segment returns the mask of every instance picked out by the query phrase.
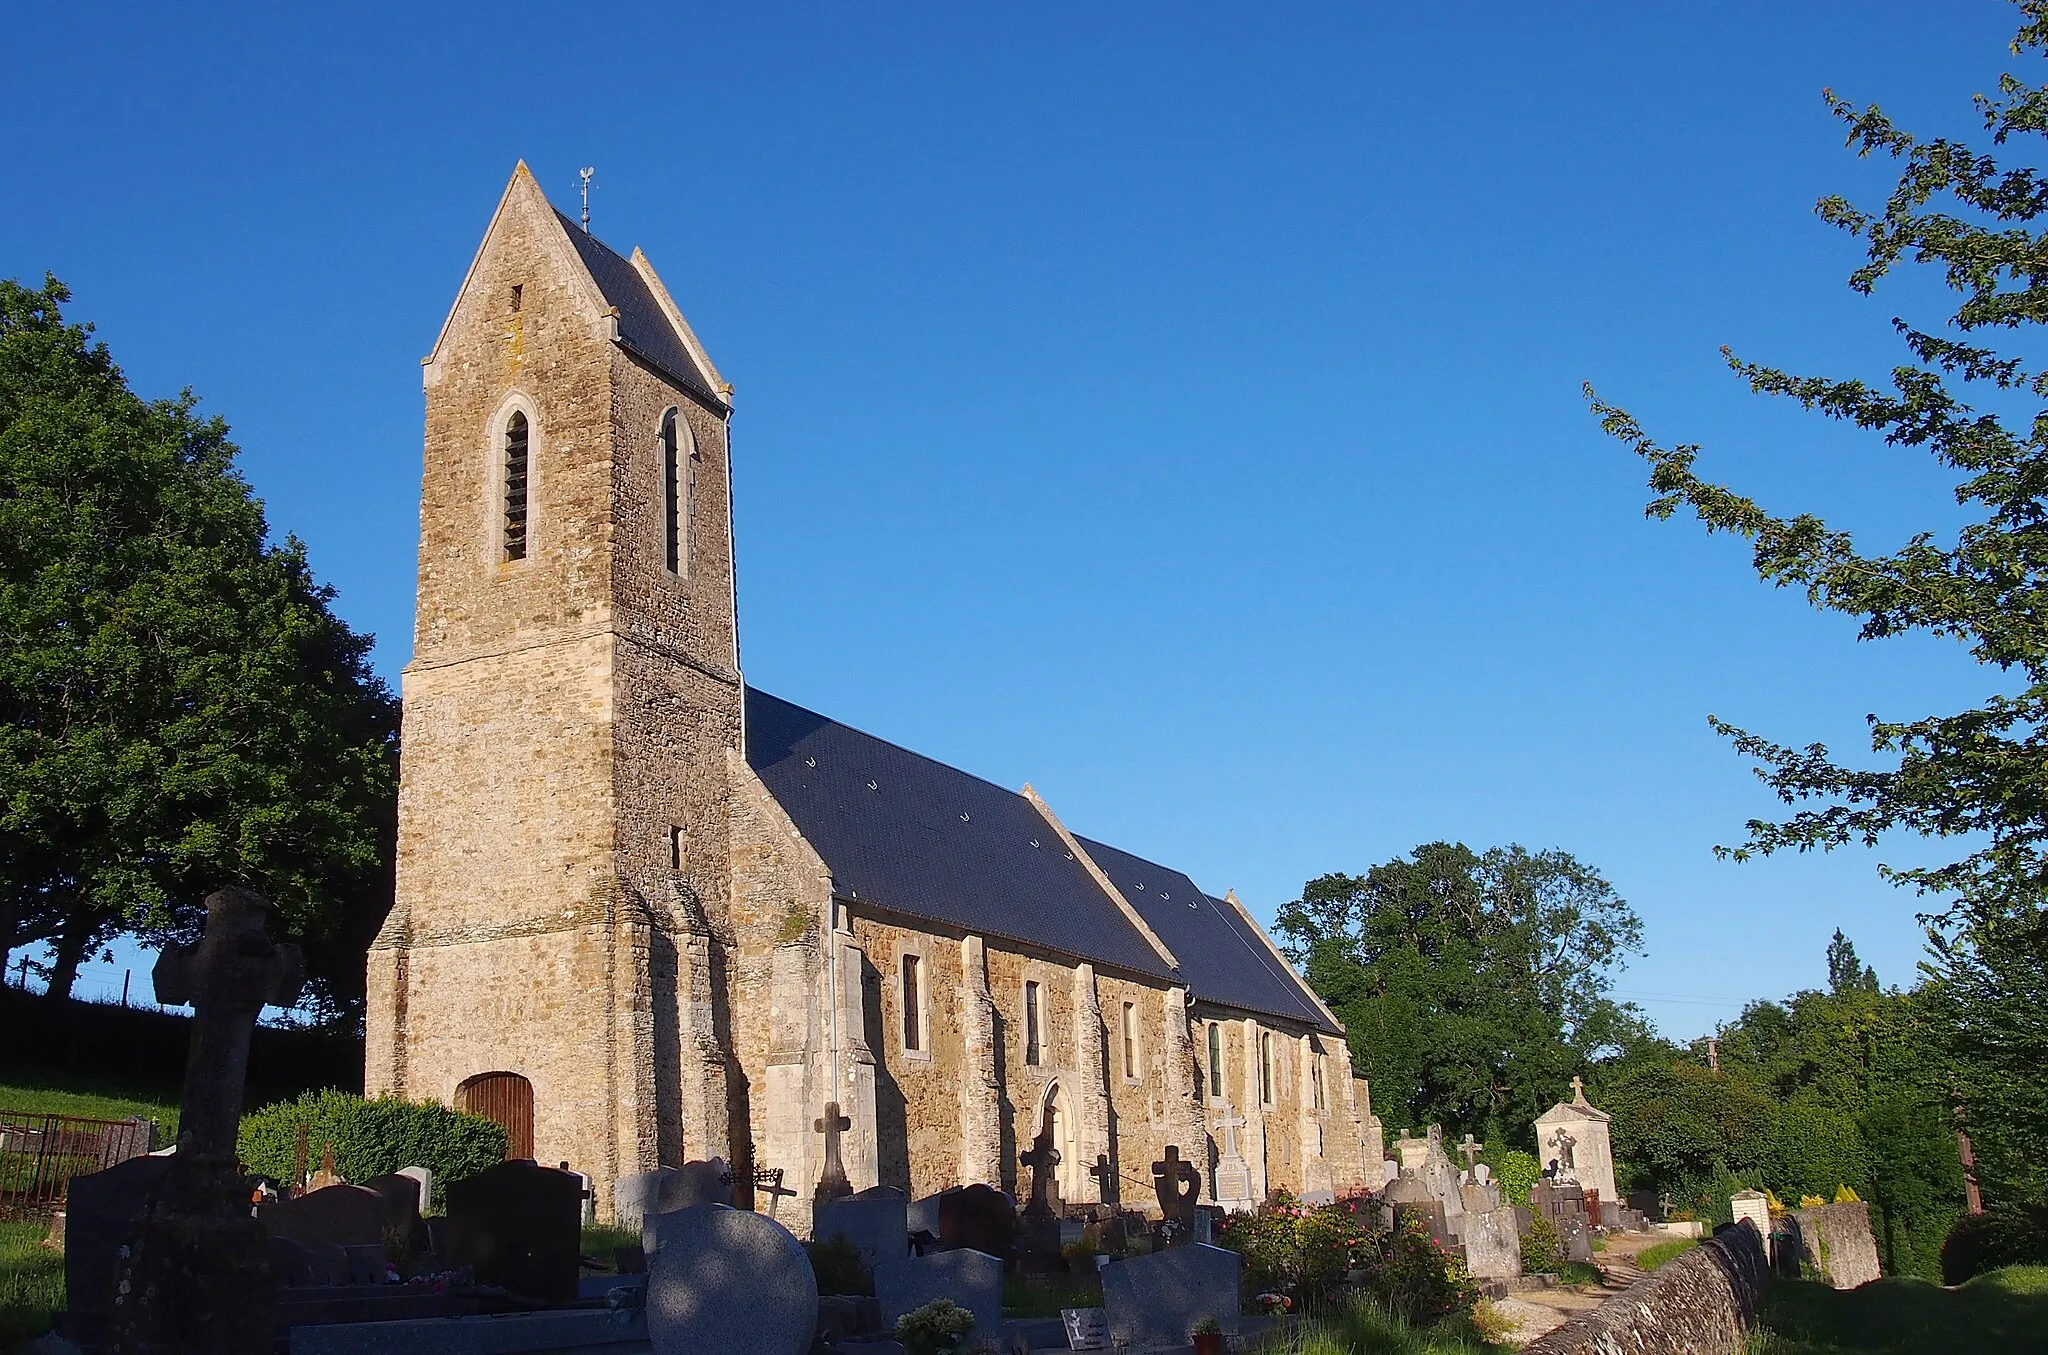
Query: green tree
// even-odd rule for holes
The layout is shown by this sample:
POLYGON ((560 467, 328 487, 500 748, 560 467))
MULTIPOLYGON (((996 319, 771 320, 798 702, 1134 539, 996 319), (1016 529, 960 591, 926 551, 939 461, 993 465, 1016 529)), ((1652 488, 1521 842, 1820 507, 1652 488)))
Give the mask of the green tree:
POLYGON ((1354 1063, 1371 1078, 1379 1113, 1398 1126, 1440 1121, 1454 1130, 1527 1139, 1534 1117, 1555 1102, 1569 1079, 1602 1051, 1643 1036, 1646 1027, 1606 996, 1614 968, 1641 945, 1639 920, 1599 873, 1562 851, 1530 852, 1516 845, 1477 854, 1461 844, 1427 843, 1360 876, 1330 874, 1306 883, 1301 898, 1281 908, 1276 931, 1310 983, 1348 1026, 1354 1063))
MULTIPOLYGON (((1856 616, 1867 641, 1917 631, 1953 638, 2000 679, 1974 708, 1901 719, 1868 717, 1875 766, 1845 764, 1821 744, 1794 747, 1713 719, 1793 812, 1782 821, 1753 820, 1733 856, 1875 844, 1893 829, 1968 846, 1956 859, 1918 868, 1879 867, 1890 879, 1938 897, 1935 965, 1946 997, 1928 1011, 1943 1021, 1959 1092, 1972 1120, 2000 1144, 2048 1137, 2042 1097, 2018 1095, 2009 1070, 2048 1063, 2038 1020, 1991 1040, 2011 978, 2043 965, 2041 915, 2048 898, 2048 408, 2048 369, 1991 342, 2000 332, 2048 322, 2048 183, 2022 150, 2048 131, 2048 88, 2007 73, 1976 105, 1991 146, 1910 134, 1879 110, 1825 94, 1859 156, 1886 155, 1902 163, 1898 182, 1881 212, 1863 211, 1837 195, 1820 199, 1818 215, 1861 241, 1866 257, 1849 279, 1853 290, 1869 295, 1903 259, 1933 266, 1959 301, 1937 324, 1892 319, 1906 355, 1885 383, 1800 375, 1725 355, 1750 388, 1881 436, 1889 445, 1922 448, 1954 479, 1953 498, 1968 520, 1948 537, 1922 531, 1892 551, 1869 551, 1813 514, 1781 516, 1698 473, 1699 447, 1656 443, 1627 412, 1587 394, 1606 431, 1630 445, 1649 465, 1653 518, 1689 508, 1708 530, 1747 537, 1758 577, 1779 587, 1801 587, 1814 608, 1856 616)), ((2048 47, 2048 0, 2023 0, 2013 54, 2037 57, 2048 47)), ((2017 1162, 1992 1165, 2015 1188, 2028 1180, 2017 1162)))
POLYGON ((1853 944, 1838 927, 1827 949, 1827 963, 1830 992, 1837 995, 1856 990, 1878 991, 1879 985, 1873 968, 1861 964, 1853 944))
POLYGON ((0 280, 0 826, 9 847, 0 862, 0 957, 31 941, 52 944, 49 992, 62 1001, 83 958, 120 932, 158 942, 197 934, 205 893, 230 882, 264 891, 306 950, 316 998, 338 1015, 360 1004, 363 950, 389 903, 397 747, 397 704, 367 665, 371 642, 331 614, 332 590, 315 583, 298 540, 269 544, 263 510, 233 466, 236 452, 220 419, 199 417, 192 394, 148 402, 133 394, 105 346, 61 313, 69 292, 51 278, 39 289, 0 280))

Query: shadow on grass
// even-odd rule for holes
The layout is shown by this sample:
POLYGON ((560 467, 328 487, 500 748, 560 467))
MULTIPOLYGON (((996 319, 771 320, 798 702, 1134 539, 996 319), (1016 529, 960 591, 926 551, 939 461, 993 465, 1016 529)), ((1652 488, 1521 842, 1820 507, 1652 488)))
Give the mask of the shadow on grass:
POLYGON ((2048 1267, 2014 1267, 1984 1275, 1957 1289, 1946 1289, 1918 1279, 1885 1279, 1845 1292, 1807 1281, 1780 1281, 1772 1287, 1762 1311, 1762 1330, 1750 1346, 1755 1355, 1830 1355, 1834 1352, 1876 1352, 1885 1355, 1917 1355, 1921 1352, 1954 1352, 1958 1355, 2018 1355, 2048 1351, 2048 1267))
POLYGON ((0 1221, 0 1351, 12 1351, 16 1345, 49 1330, 51 1314, 65 1305, 65 1290, 62 1252, 41 1246, 48 1224, 40 1221, 0 1221))

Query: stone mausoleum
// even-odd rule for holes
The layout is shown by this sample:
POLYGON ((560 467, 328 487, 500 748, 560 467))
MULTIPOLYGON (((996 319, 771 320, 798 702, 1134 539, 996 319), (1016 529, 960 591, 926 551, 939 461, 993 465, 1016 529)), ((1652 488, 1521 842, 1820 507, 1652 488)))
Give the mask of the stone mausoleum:
POLYGON ((568 1164, 592 1178, 604 1214, 615 1178, 690 1159, 725 1158, 745 1204, 757 1169, 781 1169, 799 1228, 823 1163, 823 1107, 843 1107, 845 1166, 855 1188, 889 1184, 919 1195, 956 1183, 1018 1187, 1019 1157, 1049 1116, 1066 1201, 1150 1200, 1150 1165, 1174 1145, 1185 1160, 1213 1164, 1225 1119, 1255 1199, 1280 1186, 1311 1195, 1382 1183, 1382 1135, 1337 1024, 1231 893, 1212 897, 1181 872, 1072 832, 1030 787, 1009 791, 746 685, 738 655, 728 439, 732 394, 644 255, 620 256, 552 207, 523 165, 515 171, 424 366, 426 416, 415 652, 406 672, 396 905, 369 954, 367 1089, 473 1108, 506 1124, 515 1155, 568 1164))

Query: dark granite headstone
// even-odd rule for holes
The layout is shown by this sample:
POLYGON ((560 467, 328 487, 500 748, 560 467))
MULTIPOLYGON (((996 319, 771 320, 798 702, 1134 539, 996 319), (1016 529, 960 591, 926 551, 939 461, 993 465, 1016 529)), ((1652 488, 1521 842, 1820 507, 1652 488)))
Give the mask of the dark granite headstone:
POLYGON ((144 1214, 149 1200, 162 1186, 172 1165, 169 1157, 138 1157, 89 1175, 71 1177, 67 1189, 67 1216, 64 1256, 69 1310, 80 1314, 105 1312, 111 1303, 118 1252, 144 1214))
POLYGON ((1008 1196, 986 1185, 976 1184, 941 1195, 939 1207, 939 1235, 945 1248, 968 1248, 1006 1259, 1013 1255, 1018 1213, 1008 1196))
POLYGON ((375 1190, 356 1185, 342 1184, 318 1189, 296 1199, 260 1205, 255 1216, 272 1237, 288 1238, 306 1247, 382 1245, 389 1210, 384 1196, 375 1190))
POLYGON ((527 1161, 507 1161, 447 1187, 447 1254, 452 1265, 473 1267, 478 1283, 502 1287, 518 1296, 550 1303, 566 1303, 576 1298, 580 1254, 583 1188, 579 1177, 527 1161))

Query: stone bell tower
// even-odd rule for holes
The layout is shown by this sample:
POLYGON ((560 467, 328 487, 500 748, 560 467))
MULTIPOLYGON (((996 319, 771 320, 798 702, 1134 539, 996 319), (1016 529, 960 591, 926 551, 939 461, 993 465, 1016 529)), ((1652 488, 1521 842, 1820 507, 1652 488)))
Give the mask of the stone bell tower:
POLYGON ((594 1179, 602 1211, 617 1175, 729 1152, 731 1062, 723 1018, 728 897, 727 751, 740 748, 742 700, 735 631, 728 453, 729 392, 643 255, 619 256, 549 204, 523 162, 514 172, 425 367, 426 422, 414 659, 406 669, 396 905, 369 954, 366 1088, 475 1109, 506 1123, 515 1155, 568 1164, 594 1179))

